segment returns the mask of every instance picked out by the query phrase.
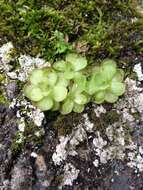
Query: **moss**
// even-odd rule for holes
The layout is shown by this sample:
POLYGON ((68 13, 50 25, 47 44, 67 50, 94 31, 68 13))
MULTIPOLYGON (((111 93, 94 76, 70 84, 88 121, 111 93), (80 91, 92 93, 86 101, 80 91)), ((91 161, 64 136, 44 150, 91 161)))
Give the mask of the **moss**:
POLYGON ((35 147, 35 145, 37 146, 41 144, 42 142, 43 133, 42 129, 41 129, 33 123, 29 122, 30 123, 26 123, 26 127, 24 133, 23 133, 25 141, 25 145, 28 146, 29 146, 29 144, 33 146, 34 145, 35 147), (37 134, 38 132, 38 136, 37 134))
POLYGON ((3 103, 7 105, 9 104, 9 102, 6 97, 5 92, 3 85, 3 84, 5 81, 5 76, 4 75, 0 73, 0 103, 3 103))
POLYGON ((58 116, 58 117, 53 126, 58 132, 58 136, 64 136, 71 133, 74 127, 76 127, 80 122, 81 124, 81 114, 73 113, 70 114, 66 116, 62 115, 58 116))
MULTIPOLYGON (((74 0, 70 1, 66 0, 63 1, 59 0, 39 0, 35 1, 31 0, 28 1, 24 0, 16 0, 12 1, 2 0, 0 2, 0 20, 1 18, 0 36, 5 37, 9 40, 12 40, 16 48, 18 48, 20 52, 30 54, 34 56, 40 53, 42 57, 44 57, 48 60, 52 60, 66 52, 66 51, 57 53, 57 44, 60 44, 59 39, 55 37, 55 31, 61 32, 69 45, 71 45, 76 42, 86 42, 89 47, 86 53, 92 61, 105 58, 106 57, 113 57, 122 63, 122 59, 128 52, 128 50, 132 51, 133 55, 136 55, 142 52, 142 32, 143 25, 142 19, 136 10, 132 0, 125 1, 121 0, 110 1, 90 0, 89 1, 83 0, 74 0), (133 24, 132 19, 136 17, 140 19, 133 24)), ((70 47, 68 51, 71 51, 70 47)))
POLYGON ((4 95, 3 96, 3 92, 0 88, 0 103, 8 104, 8 102, 4 95))
POLYGON ((24 142, 23 133, 18 131, 17 133, 16 131, 15 137, 12 142, 11 147, 12 152, 14 155, 18 153, 20 150, 21 152, 21 150, 24 146, 24 142))
POLYGON ((102 114, 101 117, 101 119, 105 125, 105 126, 108 125, 112 124, 119 121, 120 115, 115 111, 117 110, 112 110, 106 113, 107 114, 102 114))
POLYGON ((1 83, 4 79, 5 78, 3 74, 0 74, 0 81, 1 83))
POLYGON ((15 135, 15 138, 14 138, 12 143, 11 146, 12 153, 15 154, 22 150, 22 149, 29 150, 29 151, 35 148, 35 147, 39 147, 42 144, 43 140, 43 133, 42 129, 38 128, 40 127, 35 126, 35 124, 30 122, 27 122, 26 125, 24 132, 18 131, 17 132, 15 135))

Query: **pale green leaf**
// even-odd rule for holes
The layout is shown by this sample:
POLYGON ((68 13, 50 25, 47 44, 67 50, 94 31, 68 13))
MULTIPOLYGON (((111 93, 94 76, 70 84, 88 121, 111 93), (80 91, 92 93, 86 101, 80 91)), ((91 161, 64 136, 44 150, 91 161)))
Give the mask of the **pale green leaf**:
POLYGON ((80 113, 84 111, 84 105, 74 104, 73 111, 77 113, 80 113))
POLYGON ((73 53, 71 53, 67 55, 66 58, 66 62, 67 62, 71 63, 74 71, 78 71, 84 69, 87 65, 87 61, 85 57, 83 57, 80 55, 73 53))
POLYGON ((59 60, 61 61, 58 61, 53 64, 53 68, 57 70, 58 71, 65 71, 66 69, 66 62, 63 60, 59 60))
POLYGON ((59 110, 60 106, 60 103, 58 102, 54 102, 54 104, 52 108, 52 111, 56 111, 59 110))
POLYGON ((72 111, 74 104, 72 100, 69 99, 65 100, 65 101, 62 106, 61 111, 61 112, 63 115, 68 114, 71 112, 72 112, 72 111))
POLYGON ((117 71, 112 80, 113 81, 122 82, 124 78, 124 71, 121 69, 117 69, 117 71))
POLYGON ((64 78, 68 80, 73 79, 75 74, 73 71, 65 71, 64 74, 64 78))
POLYGON ((121 96, 125 91, 125 84, 120 82, 112 81, 111 83, 111 87, 110 88, 112 93, 113 93, 118 96, 121 96))
POLYGON ((109 84, 103 79, 101 74, 99 73, 95 73, 97 74, 93 74, 90 80, 87 84, 86 92, 91 95, 92 95, 97 92, 101 90, 104 90, 108 88, 109 86, 109 84))
POLYGON ((52 88, 47 84, 43 83, 39 83, 38 86, 41 90, 43 96, 47 96, 51 94, 52 90, 52 88))
POLYGON ((34 69, 31 73, 30 77, 29 78, 30 82, 35 85, 39 84, 38 83, 42 82, 44 75, 44 73, 42 69, 34 69))
POLYGON ((67 87, 69 83, 69 80, 65 78, 63 73, 59 73, 58 76, 59 74, 58 78, 57 85, 62 86, 63 86, 67 87))
POLYGON ((46 97, 44 98, 36 104, 38 108, 42 111, 46 111, 51 109, 53 105, 53 101, 50 97, 46 97))
POLYGON ((116 69, 116 65, 115 61, 108 59, 109 60, 105 60, 102 65, 101 68, 101 74, 103 79, 107 81, 110 81, 114 76, 117 70, 116 69))
POLYGON ((117 101, 118 100, 118 96, 117 96, 114 94, 110 92, 106 92, 105 96, 105 100, 110 103, 113 103, 117 101))
POLYGON ((27 97, 31 100, 34 101, 38 101, 42 99, 43 97, 43 95, 41 89, 35 86, 31 85, 26 85, 24 88, 24 92, 27 97))
POLYGON ((85 95, 81 94, 76 94, 75 97, 74 102, 81 105, 84 104, 88 103, 87 102, 87 97, 85 95))
POLYGON ((74 78, 75 82, 76 83, 78 88, 81 92, 85 90, 86 88, 87 81, 86 76, 81 73, 76 73, 74 78))
POLYGON ((48 84, 52 86, 55 85, 58 77, 56 73, 57 72, 52 72, 50 73, 49 73, 47 78, 48 84))
POLYGON ((67 94, 67 88, 63 86, 58 85, 54 87, 53 90, 53 97, 55 101, 60 102, 64 100, 66 98, 67 94))
POLYGON ((99 104, 103 103, 105 99, 105 95, 106 91, 99 91, 101 92, 97 92, 94 97, 94 99, 95 103, 99 104))

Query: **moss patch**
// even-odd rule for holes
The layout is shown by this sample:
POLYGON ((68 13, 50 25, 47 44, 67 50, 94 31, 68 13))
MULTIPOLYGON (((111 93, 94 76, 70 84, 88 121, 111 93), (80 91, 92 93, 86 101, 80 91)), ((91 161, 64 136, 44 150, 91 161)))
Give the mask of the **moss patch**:
POLYGON ((70 114, 66 116, 60 115, 55 122, 53 126, 57 131, 58 132, 58 136, 64 136, 68 134, 70 134, 74 127, 75 127, 82 122, 82 119, 81 114, 73 113, 70 114))
POLYGON ((127 59, 126 55, 129 51, 134 55, 142 53, 142 39, 143 35, 142 33, 143 25, 142 19, 135 9, 133 2, 129 0, 125 1, 119 0, 112 1, 112 0, 107 1, 93 0, 85 1, 87 0, 77 0, 73 1, 63 0, 65 1, 57 0, 50 0, 38 1, 28 0, 30 1, 22 0, 15 0, 10 2, 6 0, 2 0, 0 3, 0 18, 1 22, 0 33, 0 37, 7 40, 11 40, 21 53, 29 53, 34 56, 40 53, 42 57, 46 58, 48 60, 52 60, 67 51, 71 51, 71 45, 78 42, 84 43, 88 44, 89 48, 86 54, 94 60, 102 59, 106 57, 111 57, 119 60, 123 58, 127 59), (58 44, 62 47, 62 51, 57 51, 58 44), (134 22, 131 20, 138 17, 138 21, 134 22), (57 37, 55 34, 56 31, 60 32, 57 37), (60 33, 63 39, 59 38, 60 33))
POLYGON ((12 149, 13 154, 16 154, 23 149, 27 150, 28 151, 32 151, 35 147, 37 148, 42 144, 43 140, 43 131, 33 123, 28 123, 30 122, 26 123, 25 131, 24 132, 18 131, 15 135, 15 139, 14 137, 11 147, 11 151, 12 149))

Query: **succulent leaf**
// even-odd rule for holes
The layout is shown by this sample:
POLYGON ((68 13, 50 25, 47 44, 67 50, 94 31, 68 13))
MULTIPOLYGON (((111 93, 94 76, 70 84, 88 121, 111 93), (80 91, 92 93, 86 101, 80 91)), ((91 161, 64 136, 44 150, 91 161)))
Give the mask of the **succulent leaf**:
POLYGON ((53 97, 55 101, 60 102, 64 100, 66 98, 67 94, 67 88, 63 86, 58 85, 54 87, 53 90, 53 97))
POLYGON ((113 81, 115 81, 122 82, 124 78, 124 73, 122 69, 117 69, 117 71, 112 80, 113 81))
POLYGON ((38 102, 36 103, 38 104, 36 104, 39 109, 43 111, 46 111, 51 109, 53 105, 53 101, 50 97, 46 97, 44 98, 38 102))
POLYGON ((85 57, 83 57, 80 55, 73 53, 71 53, 67 55, 66 58, 66 62, 68 62, 72 64, 74 72, 75 71, 79 71, 83 69, 87 66, 87 61, 85 57))
POLYGON ((120 82, 112 81, 111 83, 111 87, 110 88, 112 93, 118 96, 121 96, 125 91, 125 84, 124 84, 120 82))
POLYGON ((48 78, 47 79, 48 83, 50 86, 54 86, 56 83, 58 77, 56 73, 57 72, 52 72, 48 74, 48 78))
POLYGON ((113 103, 117 101, 118 98, 119 97, 114 94, 110 92, 106 92, 105 96, 105 100, 109 103, 113 103))
POLYGON ((36 85, 41 82, 43 81, 44 75, 44 71, 43 73, 42 69, 34 69, 31 73, 30 77, 29 78, 30 82, 34 85, 36 85))
POLYGON ((43 97, 43 95, 41 89, 39 87, 30 85, 26 85, 28 86, 25 86, 24 91, 26 96, 33 101, 38 102, 36 101, 40 101, 43 97))
POLYGON ((87 97, 85 95, 81 94, 77 94, 75 97, 74 102, 81 105, 84 104, 88 103, 87 102, 87 97))
POLYGON ((84 111, 84 105, 74 104, 73 111, 77 113, 80 113, 84 111))
POLYGON ((103 80, 109 81, 113 78, 116 73, 116 64, 113 60, 107 59, 109 60, 105 60, 102 65, 101 68, 102 79, 103 78, 105 79, 103 80))
POLYGON ((105 79, 101 77, 103 76, 99 73, 95 74, 97 73, 93 74, 88 84, 87 85, 87 93, 91 95, 92 95, 96 92, 98 92, 98 91, 107 89, 109 87, 109 83, 108 85, 107 81, 103 80, 105 79))
POLYGON ((59 73, 58 76, 57 86, 58 85, 67 87, 69 84, 69 80, 65 78, 63 73, 59 73))
POLYGON ((77 83, 78 89, 80 89, 81 92, 85 90, 86 88, 87 81, 86 76, 81 73, 76 73, 75 76, 75 78, 74 78, 76 85, 77 83))
POLYGON ((62 114, 64 115, 69 113, 72 112, 73 106, 74 106, 74 102, 72 100, 69 99, 65 100, 65 101, 62 106, 61 111, 62 114))
POLYGON ((58 61, 53 64, 53 68, 57 70, 58 71, 65 71, 66 69, 66 62, 63 60, 59 60, 61 61, 58 61))
POLYGON ((94 97, 94 99, 95 103, 99 104, 103 103, 105 99, 105 95, 106 91, 99 91, 101 92, 97 92, 94 97))

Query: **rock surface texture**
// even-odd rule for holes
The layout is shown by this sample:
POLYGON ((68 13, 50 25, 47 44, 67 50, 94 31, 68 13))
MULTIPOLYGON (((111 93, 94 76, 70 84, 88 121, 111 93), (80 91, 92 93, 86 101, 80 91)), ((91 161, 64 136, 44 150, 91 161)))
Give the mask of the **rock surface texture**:
POLYGON ((127 89, 128 89, 125 95, 113 106, 107 105, 107 104, 99 106, 92 104, 87 107, 83 114, 71 114, 66 116, 62 116, 56 113, 49 118, 49 113, 45 113, 45 118, 41 127, 44 129, 44 134, 43 141, 39 147, 35 147, 29 144, 26 147, 15 154, 12 152, 11 148, 15 134, 18 129, 18 120, 13 109, 8 108, 2 104, 0 106, 1 110, 0 119, 0 161, 1 165, 0 170, 0 188, 6 190, 21 190, 25 189, 42 190, 46 189, 50 190, 54 189, 73 190, 81 189, 102 190, 108 189, 113 190, 141 190, 143 187, 143 178, 142 176, 143 168, 143 109, 142 84, 133 80, 128 78, 126 79, 127 89))

